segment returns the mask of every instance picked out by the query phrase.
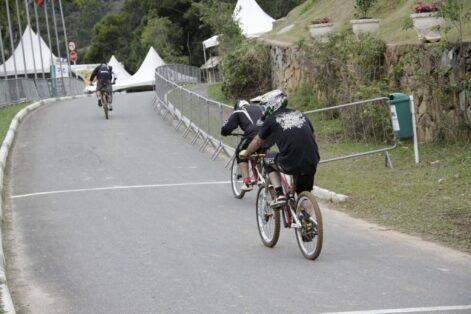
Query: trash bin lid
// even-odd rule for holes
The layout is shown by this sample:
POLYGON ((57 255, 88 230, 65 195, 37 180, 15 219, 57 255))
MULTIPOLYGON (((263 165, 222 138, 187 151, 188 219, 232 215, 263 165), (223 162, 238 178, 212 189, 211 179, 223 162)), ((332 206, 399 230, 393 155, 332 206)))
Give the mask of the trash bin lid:
POLYGON ((389 94, 390 103, 397 103, 405 101, 409 101, 410 97, 408 95, 401 93, 393 93, 389 94))

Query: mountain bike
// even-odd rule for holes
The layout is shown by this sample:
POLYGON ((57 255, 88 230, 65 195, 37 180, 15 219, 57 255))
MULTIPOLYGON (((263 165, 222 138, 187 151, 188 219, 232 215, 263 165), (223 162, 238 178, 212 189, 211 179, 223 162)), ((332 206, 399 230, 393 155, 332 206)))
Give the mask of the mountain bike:
POLYGON ((105 115, 106 119, 110 118, 109 117, 108 115, 109 109, 108 103, 109 105, 108 98, 108 92, 106 91, 102 91, 101 94, 101 102, 105 115))
POLYGON ((110 95, 108 90, 107 89, 107 84, 104 84, 102 89, 101 90, 101 101, 102 105, 105 115, 106 119, 110 118, 109 117, 109 113, 111 102, 109 101, 110 95))
MULTIPOLYGON (((285 174, 281 174, 281 181, 284 193, 287 199, 286 205, 275 209, 270 206, 270 202, 276 197, 274 189, 269 180, 268 175, 265 173, 264 184, 261 184, 257 193, 256 204, 256 215, 259 234, 264 245, 268 247, 274 247, 278 241, 280 233, 280 215, 285 228, 294 228, 298 246, 304 257, 311 260, 315 260, 321 253, 323 241, 323 225, 321 212, 314 195, 310 192, 305 191, 296 196, 292 177, 285 174)), ((262 159, 262 163, 264 163, 264 155, 259 154, 258 157, 262 159)))
POLYGON ((105 82, 107 81, 103 82, 100 91, 100 97, 101 105, 104 111, 105 117, 107 120, 109 117, 109 113, 111 106, 111 101, 109 101, 110 96, 112 96, 108 90, 108 86, 112 84, 111 82, 105 82))
MULTIPOLYGON (((227 165, 231 164, 231 185, 233 194, 235 198, 240 199, 244 197, 246 191, 242 190, 241 188, 243 184, 243 177, 240 170, 239 164, 237 163, 237 159, 234 153, 227 165)), ((262 167, 261 160, 257 155, 249 157, 248 161, 249 167, 249 175, 251 179, 251 183, 253 186, 262 184, 264 181, 264 168, 262 167)), ((242 136, 243 134, 233 133, 229 135, 238 136, 242 136)))

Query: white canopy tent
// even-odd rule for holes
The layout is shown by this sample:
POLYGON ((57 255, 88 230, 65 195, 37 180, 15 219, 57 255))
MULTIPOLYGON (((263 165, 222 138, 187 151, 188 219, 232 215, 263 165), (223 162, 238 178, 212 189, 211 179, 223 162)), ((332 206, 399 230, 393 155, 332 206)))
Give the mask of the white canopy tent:
POLYGON ((125 69, 123 65, 118 61, 114 55, 113 54, 108 63, 112 68, 114 73, 114 75, 116 78, 116 84, 119 84, 124 82, 130 78, 131 76, 125 69))
MULTIPOLYGON (((275 20, 266 13, 262 9, 255 0, 238 0, 235 7, 232 17, 234 21, 238 23, 242 31, 242 34, 247 38, 254 38, 258 37, 264 33, 271 31, 273 28, 273 23, 275 20)), ((219 44, 219 35, 215 35, 203 42, 203 46, 205 65, 207 62, 206 49, 220 45, 219 44)))
POLYGON ((204 41, 203 42, 203 47, 206 49, 220 45, 219 44, 219 35, 215 35, 210 38, 204 41))
MULTIPOLYGON (((6 76, 11 76, 15 75, 15 60, 16 62, 16 74, 19 75, 39 73, 37 74, 43 73, 43 68, 45 73, 50 73, 51 59, 51 51, 43 39, 39 36, 27 25, 20 42, 16 48, 13 55, 9 59, 5 61, 5 64, 0 65, 0 77, 5 77, 5 67, 6 69, 6 76), (24 58, 23 58, 23 49, 24 51, 24 58), (42 64, 41 61, 41 54, 42 56, 42 64), (25 60, 26 62, 26 70, 25 67, 25 60)), ((58 58, 52 54, 53 61, 58 58)))
MULTIPOLYGON (((238 0, 235 7, 232 17, 234 21, 238 23, 244 36, 248 38, 254 38, 272 30, 273 28, 273 23, 275 20, 271 17, 259 6, 255 0, 238 0)), ((215 35, 202 42, 205 49, 219 45, 219 35, 215 35)))
POLYGON ((270 31, 273 29, 273 25, 274 19, 264 12, 262 8, 259 6, 255 0, 238 0, 234 11, 233 18, 234 21, 238 22, 242 30, 243 35, 248 38, 258 37, 262 34, 270 31))
POLYGON ((138 71, 132 76, 130 78, 119 84, 114 85, 113 90, 121 90, 140 87, 153 86, 155 83, 155 69, 160 66, 165 64, 165 63, 158 54, 152 46, 148 52, 145 58, 138 71))

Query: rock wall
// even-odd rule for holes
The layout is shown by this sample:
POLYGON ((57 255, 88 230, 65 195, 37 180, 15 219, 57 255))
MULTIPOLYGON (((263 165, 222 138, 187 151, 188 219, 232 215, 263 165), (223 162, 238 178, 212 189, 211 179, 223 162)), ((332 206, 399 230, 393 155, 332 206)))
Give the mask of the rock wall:
MULTIPOLYGON (((438 140, 463 139, 471 141, 471 43, 464 43, 462 48, 457 45, 452 45, 443 50, 439 44, 431 44, 388 46, 385 56, 385 77, 389 83, 390 92, 401 92, 414 96, 414 100, 419 140, 426 142, 438 140)), ((279 88, 290 94, 302 81, 307 67, 304 66, 303 54, 297 46, 279 42, 265 40, 264 42, 269 48, 272 61, 272 82, 273 88, 279 88)))

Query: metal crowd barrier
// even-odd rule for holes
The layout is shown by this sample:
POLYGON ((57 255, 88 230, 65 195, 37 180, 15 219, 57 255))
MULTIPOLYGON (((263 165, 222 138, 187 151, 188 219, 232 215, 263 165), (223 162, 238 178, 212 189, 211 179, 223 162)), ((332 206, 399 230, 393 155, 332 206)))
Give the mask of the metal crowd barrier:
POLYGON ((83 93, 84 86, 83 82, 75 78, 40 79, 21 78, 17 79, 4 79, 0 80, 0 107, 6 106, 12 104, 27 101, 33 101, 50 98, 57 97, 79 95, 83 93))
MULTIPOLYGON (((342 148, 338 150, 334 149, 321 150, 331 152, 327 154, 323 154, 321 163, 329 162, 372 154, 384 153, 386 165, 392 167, 392 163, 388 152, 396 147, 397 143, 393 129, 389 106, 389 99, 385 97, 373 99, 304 112, 315 128, 316 138, 320 146, 327 145, 334 145, 342 148)), ((155 88, 156 94, 153 102, 154 108, 165 118, 170 117, 176 121, 176 129, 183 129, 183 137, 192 136, 192 144, 200 143, 200 150, 206 149, 209 145, 213 147, 213 160, 222 152, 231 157, 238 142, 237 137, 221 137, 220 132, 221 126, 233 111, 233 107, 225 104, 208 99, 184 87, 183 85, 201 82, 201 71, 197 68, 181 65, 157 67, 155 75, 155 88)))
POLYGON ((319 145, 334 145, 341 148, 341 150, 330 149, 325 150, 320 162, 323 163, 374 154, 384 153, 386 166, 392 167, 392 162, 388 152, 397 147, 397 142, 393 128, 390 110, 390 100, 386 97, 380 97, 374 99, 364 100, 336 106, 303 112, 311 121, 315 129, 316 139, 319 145))

